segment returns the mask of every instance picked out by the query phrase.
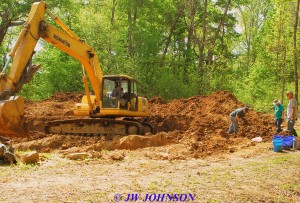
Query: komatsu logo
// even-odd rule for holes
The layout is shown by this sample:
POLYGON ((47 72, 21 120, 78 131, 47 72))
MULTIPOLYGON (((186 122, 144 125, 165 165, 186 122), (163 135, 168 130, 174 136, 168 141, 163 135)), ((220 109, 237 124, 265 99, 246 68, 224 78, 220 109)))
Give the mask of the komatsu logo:
POLYGON ((70 43, 66 40, 65 40, 58 36, 54 34, 53 36, 55 40, 56 39, 57 40, 68 47, 70 47, 70 43))

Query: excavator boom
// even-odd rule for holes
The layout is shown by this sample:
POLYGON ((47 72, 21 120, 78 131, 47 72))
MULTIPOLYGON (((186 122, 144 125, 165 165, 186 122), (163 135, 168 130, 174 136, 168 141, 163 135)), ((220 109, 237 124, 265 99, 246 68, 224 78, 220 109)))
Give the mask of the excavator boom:
POLYGON ((13 97, 22 87, 25 83, 29 82, 40 66, 32 66, 31 61, 35 47, 39 39, 41 38, 80 61, 88 76, 96 96, 95 102, 93 105, 89 103, 91 111, 99 105, 100 99, 100 93, 103 75, 94 49, 82 41, 70 30, 63 24, 61 20, 53 15, 47 8, 45 2, 35 2, 32 6, 27 20, 12 50, 9 55, 9 59, 7 63, 12 59, 12 64, 8 74, 6 74, 7 70, 3 69, 0 76, 0 135, 9 137, 16 136, 27 136, 28 132, 24 115, 24 100, 20 97, 13 97), (44 18, 47 12, 62 29, 62 31, 55 27, 46 23, 44 18))
POLYGON ((118 117, 143 117, 148 116, 148 102, 146 98, 138 97, 136 87, 133 78, 125 76, 103 76, 97 55, 94 49, 79 38, 57 17, 52 14, 47 8, 45 2, 37 2, 32 5, 28 19, 24 25, 15 45, 9 55, 12 63, 9 74, 6 74, 8 65, 7 63, 1 73, 0 78, 0 135, 9 137, 14 136, 24 136, 28 135, 28 131, 24 114, 24 102, 22 98, 14 96, 22 87, 25 83, 29 82, 40 66, 32 65, 31 61, 37 41, 41 38, 79 61, 82 66, 83 78, 86 94, 82 102, 76 106, 75 114, 86 115, 90 115, 89 119, 66 120, 51 122, 46 126, 47 133, 76 134, 141 134, 154 131, 151 125, 132 120, 126 121, 111 119, 99 119, 105 117, 115 118, 118 117), (112 95, 112 90, 108 91, 105 85, 111 87, 111 84, 122 85, 127 92, 117 98, 112 95), (61 29, 45 22, 45 16, 46 12, 52 18, 61 29), (88 79, 92 87, 94 95, 90 95, 88 84, 88 79))
POLYGON ((44 21, 44 16, 40 10, 43 10, 41 6, 35 6, 32 7, 28 18, 9 56, 7 63, 3 69, 0 76, 0 135, 5 137, 24 136, 28 136, 28 131, 24 114, 24 100, 20 97, 16 97, 14 96, 21 88, 24 84, 30 80, 37 68, 38 67, 32 68, 32 71, 26 71, 27 65, 32 55, 34 49, 37 43, 37 39, 34 39, 35 34, 40 32, 38 26, 31 26, 40 21, 44 21), (5 72, 8 65, 11 59, 13 59, 12 65, 9 71, 8 76, 5 72))

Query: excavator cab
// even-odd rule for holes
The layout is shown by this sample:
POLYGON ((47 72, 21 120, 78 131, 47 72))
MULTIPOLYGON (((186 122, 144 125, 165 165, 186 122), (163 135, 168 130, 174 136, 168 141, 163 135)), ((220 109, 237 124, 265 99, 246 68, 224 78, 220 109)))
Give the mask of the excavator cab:
MULTIPOLYGON (((102 89, 100 106, 99 111, 89 111, 88 95, 83 96, 81 103, 77 103, 75 107, 74 114, 77 115, 89 115, 93 117, 144 117, 148 116, 148 99, 138 96, 138 90, 136 81, 132 77, 125 75, 107 75, 103 76, 102 85, 102 89)), ((94 105, 96 102, 96 95, 90 95, 91 103, 94 105)))
POLYGON ((102 105, 102 109, 117 108, 127 110, 135 111, 138 109, 137 100, 137 88, 135 80, 132 78, 128 76, 104 76, 103 81, 102 105))

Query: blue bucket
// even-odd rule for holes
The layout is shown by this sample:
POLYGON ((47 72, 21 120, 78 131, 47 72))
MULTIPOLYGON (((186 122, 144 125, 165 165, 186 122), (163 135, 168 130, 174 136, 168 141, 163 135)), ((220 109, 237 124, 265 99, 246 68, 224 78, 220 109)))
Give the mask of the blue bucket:
POLYGON ((273 137, 274 139, 279 138, 277 139, 282 139, 284 137, 281 135, 274 135, 273 137))
POLYGON ((282 141, 283 143, 283 147, 286 148, 292 148, 293 146, 294 140, 294 136, 286 136, 284 137, 283 137, 282 141))
POLYGON ((273 148, 274 152, 281 152, 283 148, 283 140, 281 136, 277 136, 276 134, 276 138, 274 135, 273 142, 273 148))

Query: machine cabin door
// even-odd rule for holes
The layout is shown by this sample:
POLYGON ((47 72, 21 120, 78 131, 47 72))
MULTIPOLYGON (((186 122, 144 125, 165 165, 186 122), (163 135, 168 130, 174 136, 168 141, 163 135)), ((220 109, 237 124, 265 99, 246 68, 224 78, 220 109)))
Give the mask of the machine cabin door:
POLYGON ((138 109, 138 96, 136 82, 132 80, 129 84, 130 84, 129 88, 130 92, 130 110, 135 111, 139 110, 138 109))
POLYGON ((119 106, 120 99, 122 99, 123 95, 123 91, 121 86, 120 85, 122 81, 121 78, 117 77, 113 78, 104 78, 103 82, 102 97, 102 108, 119 108, 120 104, 119 106))
MULTIPOLYGON (((131 101, 131 93, 132 91, 130 89, 131 85, 131 81, 130 80, 126 78, 116 77, 112 77, 110 78, 104 78, 103 83, 102 104, 102 108, 113 108, 128 109, 130 105, 131 101)), ((131 111, 131 106, 130 109, 131 111)))

